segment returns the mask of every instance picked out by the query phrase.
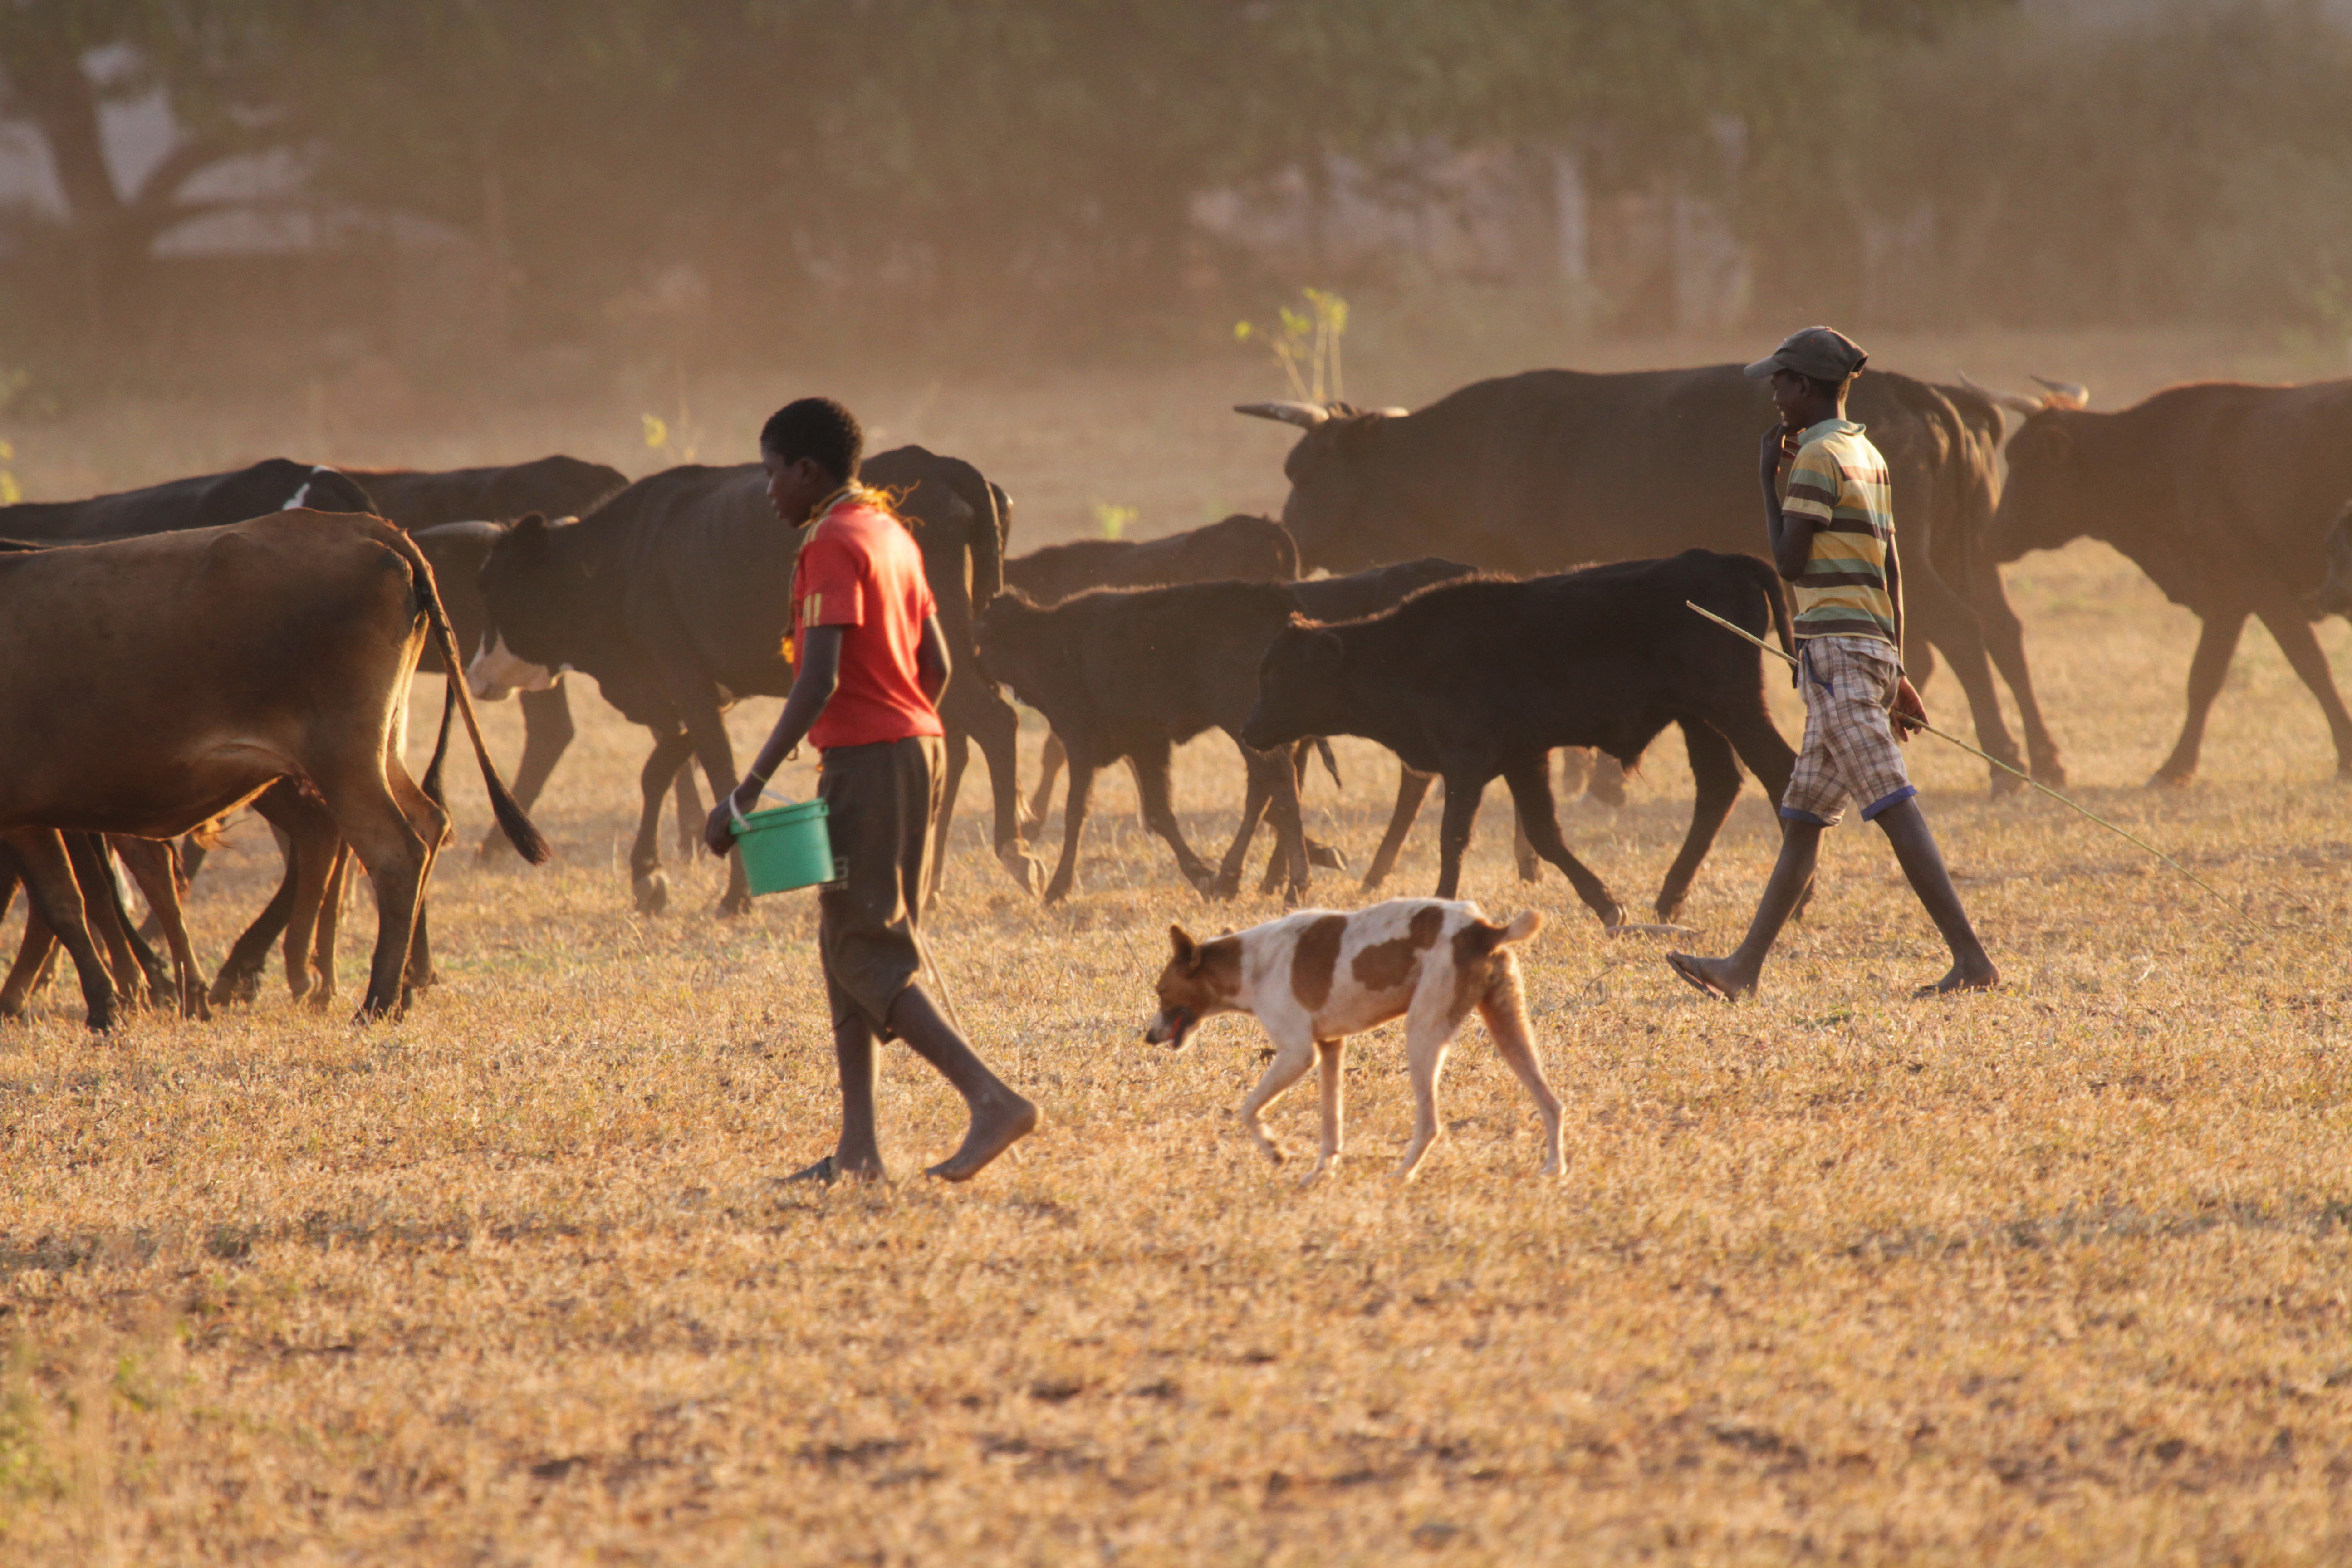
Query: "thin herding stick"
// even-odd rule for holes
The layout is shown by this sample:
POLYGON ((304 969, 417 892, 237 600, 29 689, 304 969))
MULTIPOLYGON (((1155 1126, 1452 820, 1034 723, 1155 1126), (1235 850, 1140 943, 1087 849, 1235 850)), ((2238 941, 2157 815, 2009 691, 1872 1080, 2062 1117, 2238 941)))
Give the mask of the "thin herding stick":
MULTIPOLYGON (((2225 905, 2242 921, 2234 904, 2223 894, 2151 844, 2091 811, 2009 763, 1949 733, 1918 720, 1906 718, 1902 721, 1951 744, 2013 775, 2080 815, 2146 851, 2225 905)), ((1686 599, 1687 608, 1795 668, 1799 661, 1782 649, 1723 617, 1686 599)))

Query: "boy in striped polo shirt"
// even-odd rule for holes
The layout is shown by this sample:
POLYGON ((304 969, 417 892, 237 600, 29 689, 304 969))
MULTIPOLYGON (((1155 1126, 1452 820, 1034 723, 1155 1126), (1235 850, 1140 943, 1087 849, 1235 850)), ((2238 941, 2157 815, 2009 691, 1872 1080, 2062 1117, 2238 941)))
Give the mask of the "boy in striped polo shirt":
POLYGON ((1672 952, 1668 963, 1686 983, 1727 1000, 1755 990, 1764 958, 1813 877, 1822 831, 1837 824, 1849 796, 1885 832, 1906 878, 1951 950, 1952 968, 1919 995, 1991 988, 2000 977, 1968 919, 1917 801, 1897 743, 1926 721, 1924 708, 1901 667, 1903 598, 1887 468, 1863 426, 1845 418, 1846 395, 1868 356, 1832 329, 1815 326, 1789 337, 1772 355, 1746 368, 1748 377, 1769 378, 1782 421, 1765 433, 1760 460, 1768 532, 1777 570, 1793 587, 1800 679, 1809 712, 1803 742, 1780 806, 1784 843, 1747 936, 1736 952, 1717 960, 1672 952))

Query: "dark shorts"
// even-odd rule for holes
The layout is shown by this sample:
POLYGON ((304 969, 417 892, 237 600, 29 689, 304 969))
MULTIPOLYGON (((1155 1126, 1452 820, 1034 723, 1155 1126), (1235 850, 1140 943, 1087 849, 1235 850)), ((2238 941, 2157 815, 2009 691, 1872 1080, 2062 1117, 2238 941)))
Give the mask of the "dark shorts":
POLYGON ((922 964, 915 931, 931 847, 931 826, 940 802, 943 749, 937 736, 824 751, 816 792, 827 806, 827 826, 834 854, 846 863, 844 880, 820 889, 819 946, 833 1021, 861 1018, 883 1038, 891 1038, 886 1021, 891 1004, 919 975, 922 964))

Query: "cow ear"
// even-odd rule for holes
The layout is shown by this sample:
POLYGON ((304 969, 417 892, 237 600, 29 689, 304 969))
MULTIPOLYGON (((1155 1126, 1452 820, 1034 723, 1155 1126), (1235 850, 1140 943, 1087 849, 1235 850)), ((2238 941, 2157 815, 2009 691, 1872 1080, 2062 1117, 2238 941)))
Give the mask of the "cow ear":
POLYGON ((1170 926, 1173 962, 1188 969, 1198 967, 1198 945, 1179 923, 1170 926))
POLYGON ((1320 670, 1337 670, 1344 661, 1344 644, 1337 634, 1328 630, 1309 631, 1306 640, 1307 658, 1311 667, 1320 670))

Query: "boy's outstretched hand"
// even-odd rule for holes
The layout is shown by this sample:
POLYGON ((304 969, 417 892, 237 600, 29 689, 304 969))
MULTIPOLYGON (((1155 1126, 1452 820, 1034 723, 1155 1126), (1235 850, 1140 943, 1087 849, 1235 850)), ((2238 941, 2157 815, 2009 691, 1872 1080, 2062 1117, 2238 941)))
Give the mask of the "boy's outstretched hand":
POLYGON ((1923 731, 1928 721, 1922 700, 1906 676, 1900 678, 1890 716, 1898 741, 1907 742, 1914 734, 1923 731))

